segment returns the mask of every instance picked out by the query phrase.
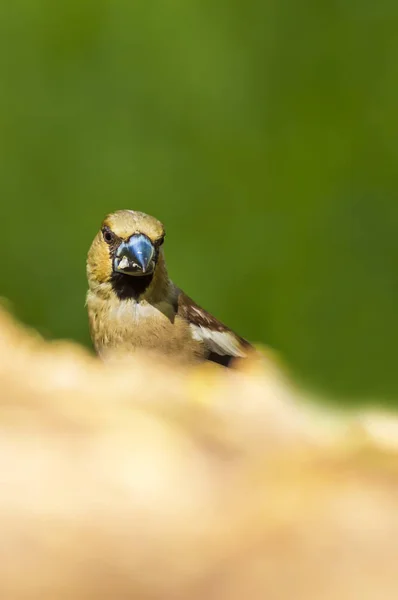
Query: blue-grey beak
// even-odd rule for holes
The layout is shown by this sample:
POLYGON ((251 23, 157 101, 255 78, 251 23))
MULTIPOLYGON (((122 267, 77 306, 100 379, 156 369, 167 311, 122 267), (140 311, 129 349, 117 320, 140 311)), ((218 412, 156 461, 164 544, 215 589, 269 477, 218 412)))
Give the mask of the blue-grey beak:
POLYGON ((154 266, 152 259, 154 255, 154 247, 149 238, 142 234, 135 234, 127 240, 121 243, 118 248, 113 263, 114 271, 130 275, 142 275, 152 273, 154 266))

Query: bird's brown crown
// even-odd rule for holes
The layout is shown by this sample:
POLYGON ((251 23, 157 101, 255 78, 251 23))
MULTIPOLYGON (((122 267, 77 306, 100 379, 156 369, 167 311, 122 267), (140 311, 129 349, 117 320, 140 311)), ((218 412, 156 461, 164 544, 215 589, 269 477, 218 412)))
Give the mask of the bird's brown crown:
POLYGON ((121 239, 128 239, 132 234, 141 233, 145 235, 153 242, 155 242, 164 236, 164 227, 162 223, 155 218, 142 212, 130 210, 121 210, 109 215, 103 221, 102 227, 107 227, 121 239))

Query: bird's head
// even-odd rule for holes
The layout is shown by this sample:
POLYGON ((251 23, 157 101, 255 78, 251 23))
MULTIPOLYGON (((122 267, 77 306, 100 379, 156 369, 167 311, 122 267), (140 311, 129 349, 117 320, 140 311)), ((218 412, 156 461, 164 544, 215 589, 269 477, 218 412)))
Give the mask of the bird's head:
POLYGON ((119 210, 105 218, 89 250, 87 262, 87 272, 90 285, 96 287, 101 284, 112 283, 116 292, 121 291, 126 294, 128 289, 134 296, 134 290, 139 294, 149 286, 156 272, 161 254, 161 246, 164 239, 165 233, 163 224, 153 217, 141 212, 129 210, 119 210))

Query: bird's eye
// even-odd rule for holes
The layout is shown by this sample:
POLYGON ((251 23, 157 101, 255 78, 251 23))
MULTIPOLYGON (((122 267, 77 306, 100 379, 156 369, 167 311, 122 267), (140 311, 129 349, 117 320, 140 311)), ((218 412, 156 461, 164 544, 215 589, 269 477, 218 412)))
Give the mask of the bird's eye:
POLYGON ((113 240, 114 242, 114 237, 115 237, 112 231, 107 228, 105 228, 102 230, 104 241, 108 244, 112 243, 113 240))
POLYGON ((164 241, 164 235, 162 236, 156 240, 155 245, 155 246, 159 248, 162 245, 164 241))

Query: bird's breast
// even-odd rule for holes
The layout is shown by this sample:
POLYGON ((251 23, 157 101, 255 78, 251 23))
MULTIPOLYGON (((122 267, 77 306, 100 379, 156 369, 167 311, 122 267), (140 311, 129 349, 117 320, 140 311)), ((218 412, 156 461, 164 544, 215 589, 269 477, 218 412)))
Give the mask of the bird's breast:
POLYGON ((126 323, 130 323, 134 327, 141 325, 145 325, 148 321, 153 322, 154 320, 159 322, 159 326, 164 320, 172 321, 174 318, 174 312, 172 306, 166 302, 162 302, 153 305, 147 302, 138 302, 134 300, 120 301, 117 305, 109 307, 109 319, 115 323, 115 326, 125 327, 126 323))
POLYGON ((91 335, 96 350, 102 357, 115 352, 129 354, 141 349, 159 352, 163 354, 181 356, 188 359, 199 357, 203 354, 203 349, 200 343, 193 339, 190 328, 186 321, 177 315, 172 304, 164 301, 154 304, 145 301, 139 302, 131 299, 120 301, 105 301, 95 298, 88 297, 87 303, 88 307, 91 335))

